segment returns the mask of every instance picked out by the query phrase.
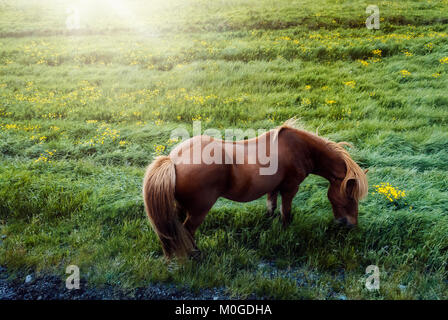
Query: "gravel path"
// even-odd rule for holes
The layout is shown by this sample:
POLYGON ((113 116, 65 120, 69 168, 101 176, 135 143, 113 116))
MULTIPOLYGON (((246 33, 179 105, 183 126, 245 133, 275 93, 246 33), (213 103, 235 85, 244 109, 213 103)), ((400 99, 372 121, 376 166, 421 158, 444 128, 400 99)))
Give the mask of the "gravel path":
POLYGON ((145 287, 138 288, 131 291, 126 291, 109 286, 105 286, 101 288, 91 287, 81 280, 80 289, 67 290, 65 286, 65 282, 60 277, 53 275, 45 275, 39 276, 32 274, 9 281, 6 268, 0 266, 0 300, 118 300, 184 300, 188 299, 194 300, 198 299, 203 300, 227 300, 231 298, 225 294, 223 289, 206 289, 202 290, 198 293, 194 293, 186 288, 177 288, 173 285, 156 284, 145 287), (26 277, 28 277, 29 282, 26 282, 26 277))
MULTIPOLYGON (((76 289, 68 290, 65 286, 65 281, 60 276, 52 275, 46 275, 28 274, 16 277, 14 280, 8 279, 8 273, 5 267, 0 266, 0 300, 226 300, 235 299, 226 294, 224 288, 204 289, 194 292, 187 287, 181 288, 168 284, 153 284, 127 291, 120 288, 108 285, 99 287, 90 286, 86 281, 81 279, 80 289, 76 289)), ((267 278, 273 278, 280 277, 294 280, 299 287, 303 287, 314 288, 318 285, 319 275, 315 273, 304 273, 301 268, 290 268, 281 270, 277 268, 273 262, 265 261, 259 263, 258 270, 267 278)), ((326 299, 336 299, 343 300, 347 299, 345 295, 330 290, 326 299)), ((342 271, 334 277, 342 281, 344 277, 344 272, 342 271)), ((247 299, 259 299, 261 298, 251 294, 247 299)))

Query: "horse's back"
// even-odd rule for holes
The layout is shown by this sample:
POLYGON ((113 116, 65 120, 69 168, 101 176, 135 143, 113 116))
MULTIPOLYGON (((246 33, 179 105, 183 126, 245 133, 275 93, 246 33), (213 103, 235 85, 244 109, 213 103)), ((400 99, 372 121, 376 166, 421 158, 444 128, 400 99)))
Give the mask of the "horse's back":
POLYGON ((211 144, 216 143, 212 137, 204 136, 196 136, 183 142, 179 145, 170 153, 170 157, 175 164, 176 176, 176 197, 180 203, 188 209, 195 210, 199 210, 208 206, 212 202, 214 203, 227 187, 228 183, 230 164, 220 163, 212 163, 208 164, 204 163, 202 156, 203 149, 208 146, 213 147, 211 144), (200 149, 195 151, 195 143, 200 143, 200 149))

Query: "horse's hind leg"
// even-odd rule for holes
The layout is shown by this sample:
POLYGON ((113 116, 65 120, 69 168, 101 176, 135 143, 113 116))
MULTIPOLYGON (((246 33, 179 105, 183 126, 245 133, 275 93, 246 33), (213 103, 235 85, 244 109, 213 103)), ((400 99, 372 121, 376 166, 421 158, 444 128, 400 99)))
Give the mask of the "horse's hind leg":
POLYGON ((267 215, 270 217, 274 216, 274 213, 277 207, 277 205, 278 191, 274 191, 267 194, 267 215))
MULTIPOLYGON (((218 197, 215 194, 203 195, 197 195, 196 197, 187 199, 190 201, 186 206, 187 212, 187 216, 184 222, 184 226, 191 235, 194 241, 194 236, 197 229, 201 225, 210 209, 211 209, 218 197)), ((195 252, 191 253, 193 257, 196 258, 201 254, 195 243, 195 252)))
POLYGON ((187 217, 184 223, 185 228, 188 230, 193 237, 197 229, 204 220, 208 212, 208 211, 200 213, 194 212, 188 212, 187 217))
POLYGON ((184 225, 187 230, 191 235, 193 239, 195 248, 193 252, 191 252, 190 256, 196 260, 199 260, 201 256, 201 252, 197 246, 195 241, 194 240, 194 235, 197 229, 204 220, 208 212, 208 211, 200 213, 195 212, 191 212, 193 213, 188 212, 187 217, 184 223, 184 225))

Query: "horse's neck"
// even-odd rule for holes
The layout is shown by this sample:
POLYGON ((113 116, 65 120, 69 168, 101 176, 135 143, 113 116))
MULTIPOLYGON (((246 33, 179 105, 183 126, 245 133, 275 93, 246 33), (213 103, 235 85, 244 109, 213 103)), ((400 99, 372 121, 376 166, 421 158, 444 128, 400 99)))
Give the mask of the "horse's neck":
POLYGON ((343 175, 344 166, 343 161, 338 153, 327 145, 327 141, 324 139, 309 133, 305 132, 302 133, 302 137, 306 142, 310 151, 311 157, 312 169, 310 173, 315 174, 321 176, 325 178, 331 182, 333 177, 338 177, 343 175))

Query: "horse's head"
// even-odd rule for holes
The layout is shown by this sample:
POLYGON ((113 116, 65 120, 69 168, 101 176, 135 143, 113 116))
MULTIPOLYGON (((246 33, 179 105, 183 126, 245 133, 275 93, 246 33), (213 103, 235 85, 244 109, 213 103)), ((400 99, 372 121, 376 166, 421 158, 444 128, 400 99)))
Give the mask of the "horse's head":
POLYGON ((368 170, 363 171, 352 159, 346 150, 342 147, 345 143, 332 144, 342 161, 336 161, 336 165, 334 165, 330 180, 330 187, 328 191, 328 197, 331 203, 336 221, 341 223, 349 227, 353 227, 357 225, 358 219, 358 201, 367 195, 368 185, 366 174, 368 170))
POLYGON ((353 189, 356 188, 356 183, 357 183, 355 179, 349 179, 346 184, 346 188, 341 188, 342 180, 335 179, 337 180, 332 181, 329 189, 328 190, 328 197, 332 206, 333 212, 336 222, 351 228, 357 225, 358 219, 358 199, 354 195, 353 189))

